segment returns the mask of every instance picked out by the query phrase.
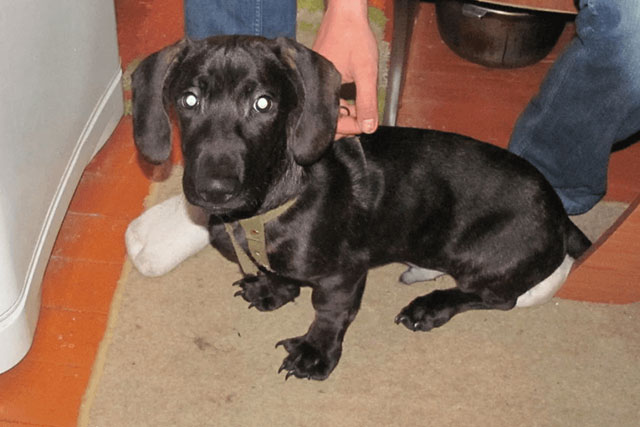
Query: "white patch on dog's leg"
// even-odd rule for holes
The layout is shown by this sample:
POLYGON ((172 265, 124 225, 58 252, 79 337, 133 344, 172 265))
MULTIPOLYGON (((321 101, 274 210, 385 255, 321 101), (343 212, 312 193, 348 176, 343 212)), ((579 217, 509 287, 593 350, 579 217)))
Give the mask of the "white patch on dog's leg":
POLYGON ((127 252, 135 267, 145 276, 159 276, 165 274, 186 259, 203 249, 209 242, 209 234, 207 226, 208 215, 199 208, 189 204, 183 195, 178 195, 150 208, 129 224, 125 234, 127 252))
POLYGON ((432 280, 444 274, 440 271, 432 270, 416 266, 412 264, 408 264, 409 268, 401 275, 400 280, 403 283, 408 285, 416 282, 432 280))
POLYGON ((549 301, 562 286, 566 280, 573 264, 575 260, 567 254, 559 267, 549 276, 541 282, 517 298, 516 307, 528 307, 545 303, 549 301))

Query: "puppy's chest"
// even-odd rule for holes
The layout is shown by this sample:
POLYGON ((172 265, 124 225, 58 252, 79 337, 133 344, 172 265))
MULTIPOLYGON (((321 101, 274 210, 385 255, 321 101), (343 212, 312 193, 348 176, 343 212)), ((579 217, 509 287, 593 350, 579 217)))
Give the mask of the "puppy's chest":
POLYGON ((304 218, 294 218, 287 221, 273 221, 265 225, 265 242, 268 259, 271 267, 275 272, 287 275, 304 277, 313 274, 318 266, 320 260, 326 264, 328 260, 322 253, 323 241, 314 230, 314 222, 304 218))
POLYGON ((305 216, 296 218, 290 221, 275 221, 266 225, 266 246, 270 265, 274 271, 291 277, 309 278, 324 275, 330 272, 342 269, 345 263, 350 263, 356 253, 361 254, 366 251, 367 244, 364 224, 360 223, 347 214, 341 215, 339 210, 332 215, 315 215, 311 218, 305 216))

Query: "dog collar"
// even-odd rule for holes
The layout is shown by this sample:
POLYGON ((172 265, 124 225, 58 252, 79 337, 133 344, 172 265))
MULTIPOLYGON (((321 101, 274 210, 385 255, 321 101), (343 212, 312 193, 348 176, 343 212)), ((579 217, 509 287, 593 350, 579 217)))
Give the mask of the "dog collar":
POLYGON ((226 231, 230 238, 239 263, 244 274, 247 275, 257 275, 261 266, 271 271, 267 255, 265 236, 265 224, 281 215, 294 204, 295 198, 284 204, 263 214, 237 221, 233 223, 224 223, 226 231), (239 224, 243 230, 247 241, 249 252, 245 252, 238 242, 234 235, 235 224, 239 224))

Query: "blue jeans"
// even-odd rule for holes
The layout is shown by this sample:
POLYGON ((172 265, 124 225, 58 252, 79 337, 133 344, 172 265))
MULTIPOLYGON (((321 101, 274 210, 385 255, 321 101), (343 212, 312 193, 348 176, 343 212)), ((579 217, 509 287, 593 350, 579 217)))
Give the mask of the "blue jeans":
POLYGON ((296 23, 296 0, 184 0, 185 27, 187 35, 193 39, 200 39, 215 35, 230 35, 234 34, 251 35, 260 35, 270 38, 284 36, 295 39, 296 23))
POLYGON ((554 64, 545 78, 536 97, 530 102, 517 121, 509 145, 509 150, 527 159, 543 173, 556 190, 569 214, 579 214, 587 211, 605 195, 609 157, 613 143, 627 138, 640 130, 640 0, 580 0, 580 10, 576 19, 577 36, 554 64))

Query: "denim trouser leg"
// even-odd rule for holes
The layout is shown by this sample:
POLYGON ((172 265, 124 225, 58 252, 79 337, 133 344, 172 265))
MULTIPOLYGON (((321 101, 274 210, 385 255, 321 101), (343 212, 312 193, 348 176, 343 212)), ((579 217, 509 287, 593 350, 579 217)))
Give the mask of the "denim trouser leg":
POLYGON ((538 94, 528 105, 517 121, 509 145, 509 150, 525 158, 532 163, 547 177, 558 193, 568 213, 575 214, 589 210, 606 192, 608 162, 612 144, 640 130, 640 0, 580 0, 580 11, 576 19, 577 36, 552 67, 541 86, 538 94))
POLYGON ((281 36, 295 38, 296 18, 296 0, 184 0, 184 9, 186 33, 190 38, 199 39, 215 35, 230 35, 234 34, 253 35, 260 35, 270 38, 281 36))

